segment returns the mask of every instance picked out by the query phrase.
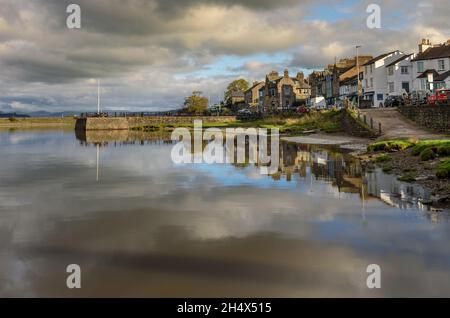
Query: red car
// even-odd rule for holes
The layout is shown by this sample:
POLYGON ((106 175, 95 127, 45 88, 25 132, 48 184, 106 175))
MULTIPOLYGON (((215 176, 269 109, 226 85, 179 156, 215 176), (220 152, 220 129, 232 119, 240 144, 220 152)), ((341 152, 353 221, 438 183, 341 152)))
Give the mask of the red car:
POLYGON ((301 106, 303 107, 298 107, 296 111, 298 112, 296 113, 300 113, 302 114, 310 112, 308 111, 310 110, 306 107, 305 107, 301 106))
POLYGON ((428 104, 431 105, 450 105, 450 89, 439 89, 434 93, 428 97, 428 104))

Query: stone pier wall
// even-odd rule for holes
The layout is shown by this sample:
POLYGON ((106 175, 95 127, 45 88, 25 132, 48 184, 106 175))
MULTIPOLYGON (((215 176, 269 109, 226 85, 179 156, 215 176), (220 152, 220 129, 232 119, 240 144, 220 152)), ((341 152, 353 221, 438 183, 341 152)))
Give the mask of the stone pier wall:
POLYGON ((403 106, 398 108, 398 111, 406 117, 412 120, 421 126, 431 129, 437 132, 445 133, 450 134, 450 106, 434 106, 426 105, 424 106, 403 106))
POLYGON ((366 138, 375 138, 378 136, 378 132, 374 129, 370 129, 367 125, 365 125, 360 121, 352 116, 349 111, 343 109, 342 116, 342 128, 346 134, 357 137, 366 138))
POLYGON ((146 117, 93 117, 77 119, 76 126, 76 130, 125 130, 147 126, 158 125, 165 124, 163 125, 178 124, 192 124, 194 120, 201 120, 205 123, 215 123, 236 121, 236 116, 206 116, 202 117, 180 116, 148 116, 146 117))

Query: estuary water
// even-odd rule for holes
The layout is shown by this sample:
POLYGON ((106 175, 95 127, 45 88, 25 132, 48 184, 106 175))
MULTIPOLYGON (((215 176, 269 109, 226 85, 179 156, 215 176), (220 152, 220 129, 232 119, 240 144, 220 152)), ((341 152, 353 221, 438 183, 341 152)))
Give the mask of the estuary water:
POLYGON ((333 297, 450 296, 450 234, 449 211, 437 211, 420 203, 430 197, 423 188, 400 182, 381 171, 365 172, 355 159, 337 149, 287 143, 280 144, 280 170, 271 176, 261 175, 258 167, 250 164, 174 164, 170 155, 173 144, 163 136, 153 135, 136 137, 107 135, 76 136, 73 131, 57 130, 5 131, 0 132, 0 297, 54 297, 333 297), (81 289, 69 289, 66 285, 68 264, 78 264, 81 269, 81 289), (369 264, 378 264, 381 270, 381 289, 369 289, 366 283, 369 264))

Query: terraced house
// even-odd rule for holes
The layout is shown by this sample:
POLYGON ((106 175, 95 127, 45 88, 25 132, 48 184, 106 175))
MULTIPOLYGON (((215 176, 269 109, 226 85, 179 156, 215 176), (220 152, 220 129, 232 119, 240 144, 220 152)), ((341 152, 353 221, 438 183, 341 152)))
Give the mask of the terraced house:
POLYGON ((419 53, 412 61, 413 86, 415 90, 433 90, 441 88, 450 88, 450 39, 445 43, 437 45, 433 45, 428 39, 423 39, 419 46, 419 53))
POLYGON ((303 73, 300 71, 294 79, 289 76, 289 71, 285 69, 283 76, 279 76, 278 72, 274 71, 266 75, 266 78, 264 84, 259 90, 259 106, 260 110, 266 112, 283 111, 291 109, 306 103, 307 100, 310 96, 310 87, 308 82, 304 77, 303 73))
MULTIPOLYGON (((356 74, 356 57, 351 58, 343 58, 333 64, 329 64, 323 71, 315 72, 311 73, 310 78, 309 76, 311 87, 311 97, 315 98, 318 97, 323 97, 326 99, 327 105, 335 105, 342 94, 340 87, 341 82, 351 76, 341 76, 352 70, 356 74)), ((359 56, 358 59, 360 65, 372 59, 372 56, 359 56)))
POLYGON ((397 50, 382 54, 370 60, 363 65, 363 80, 362 84, 363 94, 363 99, 369 103, 373 107, 384 107, 386 99, 388 95, 388 77, 387 66, 395 65, 406 55, 402 51, 397 50))

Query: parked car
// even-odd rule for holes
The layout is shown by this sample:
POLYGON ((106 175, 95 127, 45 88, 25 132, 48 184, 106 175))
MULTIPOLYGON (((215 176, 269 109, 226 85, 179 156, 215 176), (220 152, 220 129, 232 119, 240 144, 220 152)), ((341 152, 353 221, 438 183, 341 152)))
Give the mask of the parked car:
POLYGON ((450 105, 450 89, 437 89, 433 94, 428 97, 428 104, 431 105, 450 105))
POLYGON ((429 92, 422 90, 418 90, 420 91, 414 91, 411 93, 410 100, 412 105, 416 105, 419 106, 425 104, 427 105, 429 92))
POLYGON ((310 109, 304 106, 300 106, 302 107, 298 107, 296 110, 297 114, 298 113, 304 114, 309 112, 310 110, 310 109))
POLYGON ((384 107, 397 107, 401 105, 402 104, 402 100, 401 96, 388 96, 385 101, 384 107))
POLYGON ((253 111, 249 109, 242 109, 238 111, 237 114, 236 118, 239 120, 252 120, 259 119, 261 116, 261 114, 257 112, 253 111))

